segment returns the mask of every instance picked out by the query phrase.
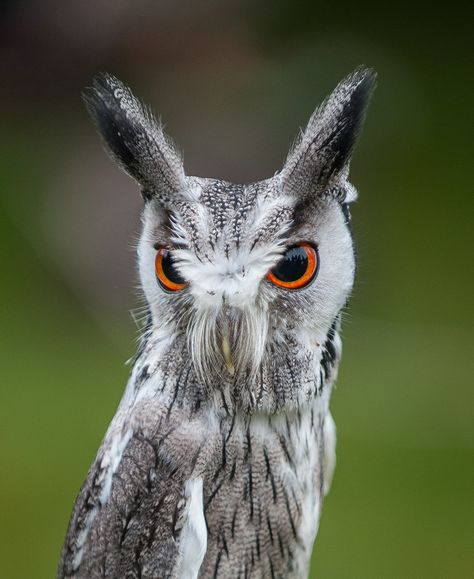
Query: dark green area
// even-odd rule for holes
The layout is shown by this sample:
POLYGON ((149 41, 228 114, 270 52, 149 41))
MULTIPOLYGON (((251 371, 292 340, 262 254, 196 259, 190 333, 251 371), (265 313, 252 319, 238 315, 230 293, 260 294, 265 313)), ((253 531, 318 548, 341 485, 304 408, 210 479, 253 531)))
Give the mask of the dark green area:
MULTIPOLYGON (((127 61, 122 53, 95 58, 92 47, 89 64, 81 72, 57 77, 63 93, 45 94, 38 88, 6 103, 0 138, 1 188, 0 210, 1 302, 0 471, 0 578, 52 578, 74 499, 122 393, 128 372, 123 360, 133 354, 136 331, 125 310, 99 322, 76 289, 55 266, 38 223, 42 204, 64 160, 74 153, 75 142, 90 137, 93 156, 101 153, 91 135, 77 96, 92 70, 109 68, 138 86, 136 91, 162 100, 156 102, 185 153, 185 163, 191 172, 205 173, 217 158, 215 175, 244 180, 276 171, 292 137, 324 95, 353 67, 364 62, 379 70, 379 84, 353 165, 352 178, 361 194, 353 213, 359 256, 359 271, 355 294, 345 319, 343 363, 332 406, 338 429, 338 464, 332 491, 325 502, 311 576, 326 579, 468 578, 474 568, 472 506, 474 482, 472 291, 472 172, 468 157, 472 85, 467 65, 469 13, 449 6, 441 15, 432 4, 400 2, 390 7, 368 1, 348 4, 277 1, 273 3, 237 3, 235 42, 246 46, 240 61, 230 53, 223 14, 222 58, 232 63, 226 68, 212 50, 207 59, 163 64, 174 52, 134 52, 127 61), (184 111, 200 118, 191 125, 179 123, 184 111), (200 164, 199 152, 204 145, 211 158, 200 164), (101 330, 106 324, 113 328, 115 342, 101 330), (160 90, 150 88, 158 74, 162 81, 160 90), (196 134, 212 121, 210 132, 196 134)), ((190 20, 188 46, 180 50, 191 53, 201 40, 190 20)), ((131 241, 112 229, 107 235, 117 235, 116 251, 126 251, 131 241)))

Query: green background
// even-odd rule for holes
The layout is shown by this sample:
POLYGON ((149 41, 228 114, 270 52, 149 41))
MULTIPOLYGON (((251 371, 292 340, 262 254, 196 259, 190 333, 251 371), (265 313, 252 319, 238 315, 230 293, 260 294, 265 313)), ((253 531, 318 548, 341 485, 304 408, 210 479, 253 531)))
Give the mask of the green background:
POLYGON ((166 2, 142 0, 66 2, 3 2, 1 10, 0 249, 1 253, 0 494, 0 578, 53 578, 73 500, 121 396, 129 369, 123 362, 134 354, 137 328, 127 311, 140 307, 132 252, 139 228, 140 199, 134 183, 117 171, 103 153, 78 96, 97 70, 110 70, 126 81, 159 112, 183 151, 187 172, 243 182, 270 176, 280 167, 287 148, 318 102, 355 66, 364 62, 379 71, 379 83, 352 167, 352 179, 361 194, 353 214, 359 257, 358 281, 344 324, 344 357, 332 406, 338 429, 338 464, 333 487, 326 501, 314 553, 311 578, 468 578, 473 572, 473 497, 474 479, 472 293, 472 171, 468 157, 472 126, 472 71, 468 67, 472 15, 465 6, 401 1, 391 5, 365 0, 350 3, 277 1, 271 2, 166 2))

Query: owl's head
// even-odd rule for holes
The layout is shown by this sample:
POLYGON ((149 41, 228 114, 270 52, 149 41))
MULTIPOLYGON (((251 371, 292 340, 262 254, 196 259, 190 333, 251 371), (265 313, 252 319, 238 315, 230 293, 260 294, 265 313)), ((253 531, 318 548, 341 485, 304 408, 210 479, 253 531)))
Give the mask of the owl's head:
POLYGON ((186 176, 180 157, 149 110, 134 97, 128 87, 110 75, 99 75, 85 95, 86 103, 112 155, 126 172, 139 183, 144 201, 143 228, 138 250, 140 279, 150 309, 153 331, 186 349, 198 373, 207 380, 248 380, 260 373, 276 373, 284 366, 295 372, 299 362, 317 359, 317 350, 322 347, 350 294, 354 279, 355 261, 348 206, 356 197, 355 188, 347 181, 350 159, 375 82, 375 73, 368 69, 358 69, 346 78, 314 113, 289 154, 281 170, 271 178, 247 185, 238 185, 218 180, 186 176))

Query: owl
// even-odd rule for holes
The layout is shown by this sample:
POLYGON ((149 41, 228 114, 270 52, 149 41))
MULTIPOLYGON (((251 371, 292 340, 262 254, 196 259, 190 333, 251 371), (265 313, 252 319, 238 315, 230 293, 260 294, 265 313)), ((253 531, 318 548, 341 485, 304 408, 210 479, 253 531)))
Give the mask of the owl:
POLYGON ((113 159, 139 184, 143 199, 142 230, 137 252, 140 282, 148 309, 147 320, 125 392, 75 503, 59 565, 59 578, 306 578, 324 497, 328 493, 335 464, 335 426, 328 407, 341 353, 340 322, 353 285, 356 262, 348 208, 358 195, 348 180, 350 159, 375 83, 375 72, 361 67, 345 78, 314 113, 289 153, 282 169, 269 179, 245 185, 186 175, 180 156, 149 109, 138 101, 127 86, 109 74, 98 75, 83 98, 113 159))

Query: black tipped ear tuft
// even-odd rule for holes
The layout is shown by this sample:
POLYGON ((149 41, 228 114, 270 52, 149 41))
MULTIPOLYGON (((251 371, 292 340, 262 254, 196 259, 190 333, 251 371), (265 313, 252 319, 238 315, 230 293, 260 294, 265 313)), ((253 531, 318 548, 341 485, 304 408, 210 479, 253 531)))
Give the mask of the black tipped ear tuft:
POLYGON ((93 86, 85 89, 82 94, 87 110, 94 121, 105 143, 113 156, 128 173, 138 181, 143 180, 135 152, 142 127, 131 118, 130 109, 137 108, 130 91, 117 79, 106 73, 99 73, 93 80, 93 86))
POLYGON ((332 170, 333 173, 343 170, 349 163, 356 142, 363 125, 368 105, 376 85, 376 74, 374 70, 370 69, 360 69, 355 71, 350 78, 354 88, 350 94, 348 102, 345 103, 340 117, 341 126, 338 136, 340 140, 335 143, 335 149, 338 153, 335 160, 332 170))
POLYGON ((146 107, 134 97, 130 89, 123 83, 110 74, 100 73, 94 78, 92 87, 83 90, 83 98, 89 113, 95 122, 106 145, 113 157, 128 174, 138 181, 142 188, 142 194, 146 200, 156 196, 166 201, 183 187, 185 177, 181 159, 164 133, 161 126, 146 107))
POLYGON ((352 155, 353 149, 363 125, 367 108, 376 83, 376 73, 370 69, 362 69, 354 72, 350 77, 353 89, 348 98, 343 104, 338 123, 334 131, 334 141, 331 145, 335 153, 333 162, 329 175, 342 171, 348 164, 352 155))
POLYGON ((371 69, 361 67, 357 69, 340 83, 333 92, 313 114, 305 130, 290 153, 281 174, 283 188, 288 192, 301 196, 318 194, 332 187, 341 188, 346 180, 353 150, 364 121, 366 110, 376 84, 376 73, 371 69))

